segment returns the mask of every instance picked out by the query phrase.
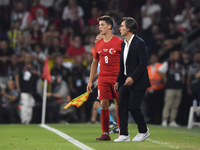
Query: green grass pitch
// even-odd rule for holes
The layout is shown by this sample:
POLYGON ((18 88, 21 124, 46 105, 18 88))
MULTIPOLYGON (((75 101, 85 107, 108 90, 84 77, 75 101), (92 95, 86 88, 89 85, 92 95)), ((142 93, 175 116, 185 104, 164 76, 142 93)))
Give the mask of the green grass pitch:
MULTIPOLYGON (((200 150, 200 130, 199 126, 189 131, 186 127, 180 127, 176 128, 170 127, 165 127, 150 125, 148 125, 151 135, 149 138, 151 140, 146 140, 142 142, 132 142, 118 143, 114 143, 113 140, 117 138, 118 134, 111 134, 111 141, 96 141, 95 138, 101 136, 101 128, 100 124, 49 124, 49 126, 54 128, 66 134, 88 146, 96 150, 171 150, 175 149, 184 150, 200 150)), ((17 125, 14 124, 10 125, 0 125, 0 150, 75 150, 80 149, 65 139, 54 133, 48 130, 43 128, 36 124, 26 125, 17 125)), ((137 133, 137 128, 135 124, 129 124, 129 133, 132 139, 137 133)))

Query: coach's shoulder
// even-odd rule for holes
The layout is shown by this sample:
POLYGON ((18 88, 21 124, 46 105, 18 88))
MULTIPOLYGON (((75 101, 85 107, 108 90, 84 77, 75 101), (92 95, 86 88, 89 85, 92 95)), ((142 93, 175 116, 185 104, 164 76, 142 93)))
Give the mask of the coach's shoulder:
POLYGON ((143 39, 140 37, 136 35, 136 43, 140 45, 146 45, 143 39))
POLYGON ((137 35, 136 36, 137 42, 141 43, 145 43, 143 39, 137 35))

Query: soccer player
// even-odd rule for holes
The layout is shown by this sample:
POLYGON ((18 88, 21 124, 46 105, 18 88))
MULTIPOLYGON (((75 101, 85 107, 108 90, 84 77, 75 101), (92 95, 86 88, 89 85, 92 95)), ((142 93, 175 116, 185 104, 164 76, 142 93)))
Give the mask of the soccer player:
MULTIPOLYGON (((100 34, 104 36, 104 37, 95 44, 95 50, 93 62, 92 61, 90 76, 89 81, 87 86, 87 90, 90 94, 92 91, 92 81, 96 72, 99 60, 100 60, 100 70, 98 80, 98 98, 101 102, 101 121, 102 131, 103 133, 101 137, 95 139, 100 140, 111 140, 109 134, 109 101, 114 99, 118 100, 118 94, 114 89, 114 85, 118 75, 119 71, 119 67, 121 48, 121 43, 124 41, 112 34, 111 30, 113 26, 114 22, 112 18, 109 16, 103 16, 99 18, 98 17, 100 34)), ((118 107, 117 109, 117 118, 118 124, 119 126, 118 111, 118 107)), ((120 125, 119 128, 120 130, 120 125)))
MULTIPOLYGON (((117 123, 116 123, 111 115, 109 115, 109 133, 119 133, 119 129, 117 123)), ((101 115, 101 104, 99 99, 96 99, 94 103, 93 107, 97 112, 98 113, 101 115)), ((95 43, 103 38, 103 35, 99 34, 98 34, 95 39, 94 43, 95 43)), ((97 93, 97 88, 96 90, 97 86, 94 90, 95 92, 96 95, 97 93)), ((99 66, 100 67, 98 64, 98 74, 100 70, 99 66)), ((118 107, 117 105, 116 107, 118 107)))

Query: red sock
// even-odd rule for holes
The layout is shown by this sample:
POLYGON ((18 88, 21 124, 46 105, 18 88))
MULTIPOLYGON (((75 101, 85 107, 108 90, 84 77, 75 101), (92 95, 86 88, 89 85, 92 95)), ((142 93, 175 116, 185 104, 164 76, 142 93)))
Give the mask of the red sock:
POLYGON ((117 119, 118 127, 120 131, 120 123, 119 118, 118 107, 116 107, 117 119))
POLYGON ((105 132, 109 133, 109 110, 101 110, 101 122, 102 132, 105 133, 105 132))

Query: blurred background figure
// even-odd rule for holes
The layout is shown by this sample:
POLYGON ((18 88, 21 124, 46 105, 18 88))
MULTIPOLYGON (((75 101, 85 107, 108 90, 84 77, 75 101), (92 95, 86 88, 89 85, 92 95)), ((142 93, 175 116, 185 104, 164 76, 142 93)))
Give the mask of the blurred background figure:
POLYGON ((180 53, 178 50, 174 50, 172 53, 171 51, 170 60, 163 63, 161 67, 159 67, 158 72, 163 79, 165 84, 165 92, 164 105, 162 115, 162 126, 167 126, 168 124, 168 119, 170 119, 169 127, 170 126, 176 127, 180 126, 176 123, 176 119, 179 108, 179 105, 181 101, 182 91, 182 85, 184 84, 185 70, 183 66, 179 61, 180 57, 180 53))
MULTIPOLYGON (((72 99, 77 97, 82 94, 86 92, 86 83, 88 76, 87 68, 83 65, 83 57, 82 55, 78 55, 75 57, 75 61, 72 68, 72 81, 74 90, 72 92, 72 99)), ((77 114, 77 118, 78 118, 77 122, 82 122, 82 116, 85 117, 85 120, 88 121, 90 120, 91 110, 91 108, 87 108, 88 104, 89 105, 86 101, 81 107, 76 109, 77 114), (85 114, 83 115, 82 111, 80 110, 84 109, 85 114)))
POLYGON ((152 54, 150 57, 150 60, 151 64, 147 66, 147 68, 150 80, 151 85, 152 86, 147 89, 145 98, 146 100, 147 113, 150 120, 148 122, 152 124, 160 124, 162 119, 162 115, 163 103, 163 99, 164 93, 163 88, 164 86, 162 76, 161 77, 159 73, 158 75, 158 69, 162 64, 158 62, 158 57, 156 54, 152 54))
POLYGON ((64 108, 59 106, 64 106, 60 104, 64 102, 65 102, 66 105, 67 100, 67 96, 69 96, 70 92, 66 82, 63 80, 61 75, 56 75, 58 76, 52 76, 52 82, 53 86, 52 91, 47 93, 47 122, 54 123, 59 123, 61 121, 61 117, 60 110, 64 108))
POLYGON ((193 64, 191 64, 189 68, 188 79, 188 92, 192 97, 192 99, 197 99, 198 102, 200 99, 200 79, 199 81, 200 77, 200 51, 198 51, 194 53, 193 58, 193 64))
POLYGON ((14 20, 20 19, 21 21, 21 23, 20 30, 25 31, 29 30, 30 28, 31 30, 32 15, 27 11, 26 10, 24 6, 24 3, 22 1, 18 1, 16 6, 16 10, 14 12, 11 17, 11 20, 16 21, 14 20))
POLYGON ((25 124, 29 124, 31 122, 33 113, 33 108, 35 105, 35 100, 33 96, 36 92, 36 86, 39 75, 37 71, 37 68, 33 65, 32 58, 30 54, 26 53, 24 57, 24 63, 19 66, 16 70, 16 74, 15 78, 16 86, 18 91, 21 92, 20 105, 21 110, 20 111, 21 123, 25 124))
POLYGON ((185 78, 184 83, 182 87, 182 94, 181 98, 182 96, 181 102, 179 107, 179 111, 177 117, 177 123, 179 123, 181 125, 186 125, 188 124, 188 120, 190 107, 192 104, 192 100, 191 96, 188 92, 188 82, 187 84, 189 73, 190 75, 189 69, 192 62, 191 55, 189 52, 183 51, 182 50, 181 57, 182 55, 181 63, 182 63, 185 70, 185 78))
POLYGON ((147 0, 145 6, 144 4, 141 8, 142 24, 142 28, 143 30, 147 30, 149 26, 150 27, 153 23, 159 22, 161 10, 161 6, 160 5, 155 3, 154 0, 147 0))
POLYGON ((85 50, 84 46, 82 45, 82 41, 80 36, 74 36, 73 40, 73 44, 72 42, 73 46, 72 44, 66 51, 65 57, 68 58, 75 58, 76 56, 85 54, 86 51, 85 50))
POLYGON ((4 118, 1 120, 0 121, 2 123, 20 123, 19 109, 18 104, 19 106, 20 95, 19 91, 16 90, 14 83, 14 81, 10 80, 7 82, 7 86, 6 89, 0 89, 0 93, 2 96, 2 105, 3 111, 0 115, 2 116, 0 118, 4 118))
POLYGON ((1 42, 0 40, 0 83, 5 84, 6 86, 8 79, 7 75, 8 71, 8 66, 10 62, 10 58, 13 53, 14 53, 12 49, 9 48, 8 43, 6 40, 2 40, 1 42))

